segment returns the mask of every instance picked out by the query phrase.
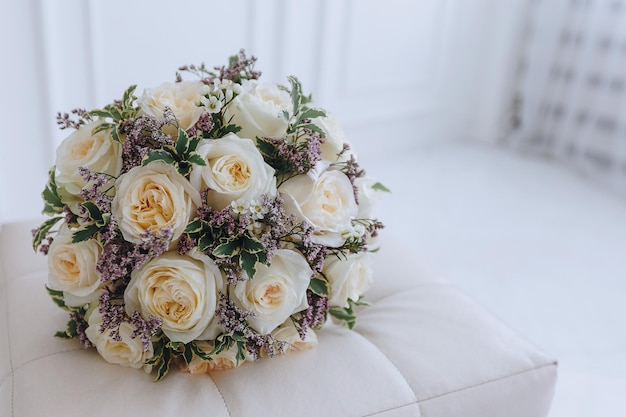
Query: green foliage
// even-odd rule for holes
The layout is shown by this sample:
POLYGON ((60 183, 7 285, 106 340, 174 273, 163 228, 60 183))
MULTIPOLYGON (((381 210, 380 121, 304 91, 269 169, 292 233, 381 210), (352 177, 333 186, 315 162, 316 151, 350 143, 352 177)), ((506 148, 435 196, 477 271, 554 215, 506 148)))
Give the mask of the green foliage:
POLYGON ((109 130, 112 137, 116 141, 121 142, 123 124, 124 120, 130 119, 135 117, 138 111, 134 104, 137 99, 138 98, 134 95, 137 85, 132 85, 124 92, 122 100, 108 105, 101 109, 96 109, 89 112, 89 115, 99 117, 105 120, 91 132, 94 134, 105 130, 109 130))
POLYGON ((95 224, 90 224, 85 226, 73 233, 72 238, 72 243, 79 243, 87 240, 91 238, 99 232, 100 228, 95 224))
POLYGON ((249 278, 253 278, 256 272, 256 263, 268 264, 267 254, 267 250, 261 241, 247 233, 235 236, 225 236, 225 231, 223 227, 213 226, 209 222, 199 218, 196 218, 187 225, 185 231, 190 240, 196 242, 199 249, 203 252, 214 258, 233 258, 236 262, 246 273, 249 278))
POLYGON ((77 243, 88 240, 104 230, 110 221, 111 215, 110 213, 102 213, 96 204, 90 201, 87 201, 80 204, 88 214, 92 222, 85 224, 78 230, 73 233, 72 238, 72 243, 77 243))
POLYGON ((51 289, 50 288, 46 286, 46 289, 52 300, 55 304, 61 308, 66 309, 66 306, 64 300, 63 292, 51 289))
POLYGON ((311 279, 309 286, 310 290, 317 295, 321 297, 328 297, 329 292, 328 283, 324 277, 320 275, 319 277, 315 277, 311 279))
POLYGON ((66 325, 66 329, 64 331, 60 331, 56 332, 54 336, 59 338, 70 339, 78 336, 77 327, 77 325, 75 321, 70 319, 67 323, 66 325))
POLYGON ((71 312, 81 311, 79 307, 72 307, 65 304, 63 292, 62 291, 54 290, 46 286, 46 289, 53 302, 59 307, 66 311, 71 312))
POLYGON ((389 193, 392 192, 380 182, 376 182, 376 183, 372 185, 372 189, 389 193))
POLYGON ((310 97, 303 96, 301 84, 296 77, 289 76, 290 88, 281 87, 290 94, 292 105, 290 111, 283 111, 283 117, 289 122, 285 138, 257 138, 257 146, 267 163, 274 168, 278 186, 294 176, 305 173, 314 167, 317 161, 310 153, 311 142, 316 134, 323 140, 326 136, 326 132, 310 120, 326 116, 326 112, 322 109, 309 107, 310 97))
POLYGON ((158 382, 164 378, 169 371, 171 363, 174 357, 181 357, 188 363, 187 359, 190 358, 191 352, 191 348, 180 342, 175 342, 169 341, 163 334, 154 344, 154 355, 144 364, 146 365, 155 366, 157 375, 154 382, 158 382))
POLYGON ((349 329, 353 329, 356 323, 356 314, 353 307, 359 306, 363 306, 368 305, 360 299, 356 301, 349 299, 348 302, 348 307, 331 306, 329 311, 330 315, 339 320, 344 322, 349 329))
POLYGON ((289 120, 288 135, 295 135, 296 139, 300 136, 299 132, 304 128, 309 129, 325 137, 326 133, 316 125, 307 121, 320 117, 324 117, 328 114, 322 109, 307 106, 311 99, 302 95, 302 88, 301 84, 297 78, 293 76, 288 77, 291 87, 290 92, 292 103, 292 112, 291 117, 287 117, 289 120))
POLYGON ((212 138, 221 138, 225 136, 230 133, 237 134, 241 129, 241 127, 237 125, 226 123, 219 123, 221 124, 216 124, 217 128, 214 128, 211 135, 212 138))
POLYGON ((32 243, 33 249, 36 252, 39 246, 45 237, 50 233, 50 229, 60 221, 63 220, 63 217, 54 217, 44 221, 36 231, 33 237, 32 243))
POLYGON ((211 351, 207 352, 201 349, 195 340, 186 344, 181 342, 172 342, 163 335, 154 344, 154 355, 144 364, 156 367, 156 375, 155 382, 158 382, 166 376, 170 369, 171 363, 174 358, 181 358, 187 366, 190 364, 194 355, 205 361, 212 361, 214 356, 228 350, 234 346, 237 347, 236 359, 238 363, 245 360, 246 346, 245 347, 246 340, 243 334, 236 332, 224 333, 217 336, 214 343, 211 351))
POLYGON ((43 213, 52 216, 63 213, 64 205, 58 193, 55 177, 55 173, 56 167, 54 166, 49 170, 48 177, 48 181, 45 188, 42 193, 42 196, 44 203, 43 213))
MULTIPOLYGON (((253 278, 256 272, 256 262, 267 264, 267 251, 264 245, 256 238, 245 234, 236 238, 226 239, 221 239, 219 244, 212 250, 212 255, 218 258, 231 258, 237 256, 239 257, 239 264, 246 273, 249 278, 253 278)), ((199 240, 202 242, 202 238, 199 240)))
POLYGON ((206 166, 206 162, 196 151, 202 137, 196 137, 190 138, 186 132, 182 129, 178 128, 177 140, 173 146, 165 146, 162 148, 148 151, 141 164, 144 166, 154 161, 161 161, 174 166, 179 173, 185 177, 189 175, 194 165, 206 166))

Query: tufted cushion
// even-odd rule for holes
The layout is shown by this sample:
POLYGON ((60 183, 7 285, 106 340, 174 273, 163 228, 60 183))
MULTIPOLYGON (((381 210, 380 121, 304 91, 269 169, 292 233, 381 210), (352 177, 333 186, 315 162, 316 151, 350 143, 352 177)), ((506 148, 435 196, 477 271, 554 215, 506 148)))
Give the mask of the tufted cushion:
POLYGON ((0 416, 123 416, 127 415, 186 416, 395 416, 531 417, 547 416, 556 378, 556 364, 554 360, 498 321, 448 283, 429 279, 419 275, 400 246, 390 241, 384 242, 377 259, 375 287, 367 294, 373 305, 361 311, 354 331, 330 323, 319 333, 319 345, 315 349, 244 364, 236 370, 214 372, 209 375, 190 375, 172 371, 163 382, 155 383, 143 372, 108 364, 93 350, 81 350, 77 342, 53 338, 51 334, 64 327, 67 316, 50 301, 44 289, 47 273, 46 258, 33 253, 29 240, 31 223, 4 225, 0 231, 0 416))

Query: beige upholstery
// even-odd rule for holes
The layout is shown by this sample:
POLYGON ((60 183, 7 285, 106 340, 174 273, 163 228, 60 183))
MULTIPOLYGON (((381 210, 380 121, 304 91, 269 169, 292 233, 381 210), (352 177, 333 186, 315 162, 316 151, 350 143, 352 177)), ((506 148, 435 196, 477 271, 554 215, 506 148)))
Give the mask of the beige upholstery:
POLYGON ((175 371, 159 384, 143 372, 108 364, 94 350, 82 351, 77 341, 55 339, 52 334, 63 328, 68 317, 49 300, 44 288, 47 274, 46 257, 32 253, 29 233, 35 222, 4 225, 0 231, 0 416, 183 416, 389 416, 536 417, 548 415, 556 378, 556 361, 494 318, 449 284, 420 276, 401 247, 387 239, 377 257, 375 287, 367 294, 372 306, 361 311, 354 331, 331 324, 319 332, 319 344, 315 349, 245 364, 236 370, 215 372, 210 375, 189 375, 175 371))

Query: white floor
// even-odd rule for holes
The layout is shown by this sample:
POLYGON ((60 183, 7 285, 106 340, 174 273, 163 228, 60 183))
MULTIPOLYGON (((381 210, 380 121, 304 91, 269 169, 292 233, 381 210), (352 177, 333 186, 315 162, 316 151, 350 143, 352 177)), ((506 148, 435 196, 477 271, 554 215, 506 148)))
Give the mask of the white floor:
POLYGON ((389 228, 385 232, 397 235, 411 247, 417 261, 426 272, 449 279, 494 313, 559 360, 559 381, 550 417, 624 416, 626 412, 622 397, 626 394, 626 198, 618 196, 572 170, 552 162, 520 156, 507 150, 488 146, 446 142, 417 148, 402 155, 380 155, 367 161, 368 173, 375 176, 394 192, 382 203, 381 216, 389 228))

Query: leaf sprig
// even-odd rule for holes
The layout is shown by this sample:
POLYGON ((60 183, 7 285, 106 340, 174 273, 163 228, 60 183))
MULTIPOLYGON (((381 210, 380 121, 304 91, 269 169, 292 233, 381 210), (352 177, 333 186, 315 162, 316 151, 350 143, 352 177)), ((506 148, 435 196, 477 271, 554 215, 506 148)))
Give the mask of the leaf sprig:
POLYGON ((92 133, 95 134, 105 130, 109 130, 112 137, 116 141, 121 142, 124 121, 135 117, 138 111, 135 102, 138 98, 134 95, 137 85, 132 85, 124 92, 122 100, 107 105, 101 109, 96 109, 89 112, 90 116, 102 117, 105 121, 94 129, 92 133))
POLYGON ((180 174, 185 177, 189 175, 194 165, 206 166, 206 162, 196 151, 199 144, 202 138, 195 136, 191 138, 188 135, 183 129, 178 128, 178 132, 177 139, 173 145, 166 145, 159 149, 149 150, 142 162, 143 167, 153 161, 162 161, 168 164, 173 165, 180 174))

